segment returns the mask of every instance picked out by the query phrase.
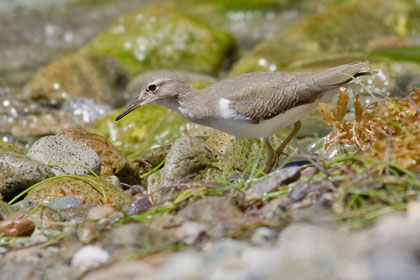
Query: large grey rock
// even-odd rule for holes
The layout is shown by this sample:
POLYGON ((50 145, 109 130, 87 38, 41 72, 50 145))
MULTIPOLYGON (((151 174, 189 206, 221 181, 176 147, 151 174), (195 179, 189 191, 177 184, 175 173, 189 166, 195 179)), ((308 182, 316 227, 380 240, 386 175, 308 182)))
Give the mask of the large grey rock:
POLYGON ((49 201, 48 206, 54 209, 64 209, 69 208, 75 206, 82 205, 83 203, 83 201, 79 198, 78 197, 69 195, 70 196, 58 197, 54 199, 50 202, 49 201))
POLYGON ((178 182, 187 176, 207 167, 217 160, 217 154, 202 139, 186 136, 176 140, 172 145, 166 158, 165 164, 161 172, 161 186, 168 186, 178 182))
POLYGON ((96 174, 100 174, 101 164, 100 159, 97 153, 92 149, 82 144, 75 142, 68 138, 56 136, 47 136, 40 139, 32 145, 27 154, 31 158, 37 160, 45 164, 53 164, 52 169, 55 175, 73 174, 90 175, 90 171, 83 167, 87 167, 94 171, 96 174))
POLYGON ((0 194, 5 201, 10 200, 15 195, 36 183, 54 175, 53 171, 49 167, 22 154, 0 149, 0 194))

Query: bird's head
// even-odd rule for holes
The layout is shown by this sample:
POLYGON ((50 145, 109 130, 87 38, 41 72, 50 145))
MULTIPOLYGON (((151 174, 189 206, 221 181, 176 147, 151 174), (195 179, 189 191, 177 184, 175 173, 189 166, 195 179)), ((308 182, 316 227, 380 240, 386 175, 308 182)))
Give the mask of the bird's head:
POLYGON ((178 98, 179 94, 191 90, 187 83, 178 76, 172 73, 168 72, 158 72, 154 73, 147 77, 143 86, 140 91, 139 97, 131 104, 120 114, 116 118, 117 121, 139 107, 149 104, 156 104, 163 105, 168 107, 172 107, 178 103, 178 98))

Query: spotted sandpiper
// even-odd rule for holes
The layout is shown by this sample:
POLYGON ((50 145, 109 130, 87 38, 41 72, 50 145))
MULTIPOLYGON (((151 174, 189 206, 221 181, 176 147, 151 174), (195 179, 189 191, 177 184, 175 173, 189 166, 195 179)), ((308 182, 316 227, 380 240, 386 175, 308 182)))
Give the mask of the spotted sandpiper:
POLYGON ((158 104, 173 109, 192 122, 218 129, 234 136, 253 139, 264 138, 268 151, 268 158, 266 168, 266 172, 270 171, 285 147, 300 129, 302 119, 320 103, 328 101, 338 92, 338 88, 352 81, 352 77, 356 77, 375 74, 367 71, 368 62, 354 62, 316 73, 259 72, 248 73, 217 82, 202 90, 195 90, 179 77, 169 72, 157 72, 147 78, 138 98, 115 118, 119 120, 137 108, 147 104, 158 104), (294 128, 278 148, 274 151, 268 138, 278 130, 286 127, 294 123, 294 128))

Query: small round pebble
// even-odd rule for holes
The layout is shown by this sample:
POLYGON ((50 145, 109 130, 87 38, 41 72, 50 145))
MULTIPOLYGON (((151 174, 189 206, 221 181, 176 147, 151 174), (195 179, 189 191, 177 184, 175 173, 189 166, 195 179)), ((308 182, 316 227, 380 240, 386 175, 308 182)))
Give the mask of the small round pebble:
POLYGON ((79 249, 75 254, 72 259, 71 265, 76 268, 82 271, 86 271, 86 270, 100 266, 108 261, 110 257, 108 252, 98 246, 91 245, 87 245, 79 249))

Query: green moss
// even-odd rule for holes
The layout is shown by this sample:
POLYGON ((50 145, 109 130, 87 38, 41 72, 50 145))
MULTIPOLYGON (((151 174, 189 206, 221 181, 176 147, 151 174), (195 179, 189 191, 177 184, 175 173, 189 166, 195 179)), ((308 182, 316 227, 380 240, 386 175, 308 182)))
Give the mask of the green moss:
POLYGON ((132 197, 119 188, 112 185, 104 180, 92 176, 82 175, 63 175, 49 178, 41 182, 36 184, 36 186, 30 190, 24 200, 30 200, 38 202, 48 202, 55 198, 70 195, 76 196, 84 202, 82 203, 90 203, 108 205, 120 207, 125 206, 132 201, 132 197))
POLYGON ((235 75, 253 71, 265 71, 269 69, 284 70, 300 70, 302 66, 321 63, 325 65, 337 61, 343 61, 343 56, 348 62, 352 56, 361 59, 367 59, 366 51, 369 47, 369 43, 379 38, 384 38, 388 36, 399 38, 405 33, 405 28, 402 23, 407 14, 408 6, 403 3, 393 3, 391 0, 388 6, 378 0, 370 1, 350 1, 334 6, 321 13, 313 15, 303 19, 283 32, 262 43, 240 60, 230 74, 235 75), (380 8, 374 9, 375 2, 380 8))
POLYGON ((133 12, 118 20, 106 30, 95 38, 82 51, 92 54, 101 54, 113 57, 120 61, 127 71, 132 75, 146 70, 161 69, 181 69, 206 73, 215 73, 221 68, 226 57, 235 49, 235 43, 233 37, 228 33, 216 27, 211 26, 200 20, 169 6, 149 6, 133 12))
POLYGON ((391 48, 382 48, 369 53, 369 57, 373 59, 380 60, 404 61, 415 62, 420 63, 420 47, 416 46, 411 46, 413 47, 391 48))
POLYGON ((21 149, 13 143, 9 142, 0 141, 0 150, 3 150, 10 151, 22 154, 23 153, 21 149))
POLYGON ((114 1, 112 0, 73 0, 72 2, 79 4, 86 4, 101 5, 106 4, 111 1, 114 1))
POLYGON ((96 132, 106 137, 112 141, 114 145, 124 152, 130 158, 137 158, 152 148, 159 146, 182 135, 187 129, 187 125, 188 121, 181 117, 180 115, 161 106, 148 105, 131 113, 118 122, 115 121, 115 117, 121 112, 117 111, 101 119, 96 122, 96 132))
POLYGON ((299 2, 301 1, 283 0, 249 0, 245 1, 241 0, 228 0, 230 1, 222 0, 215 0, 211 1, 207 0, 168 0, 163 2, 174 4, 182 5, 188 7, 197 7, 210 9, 214 11, 237 11, 260 10, 269 10, 274 11, 280 8, 284 7, 288 4, 292 2, 299 2))

